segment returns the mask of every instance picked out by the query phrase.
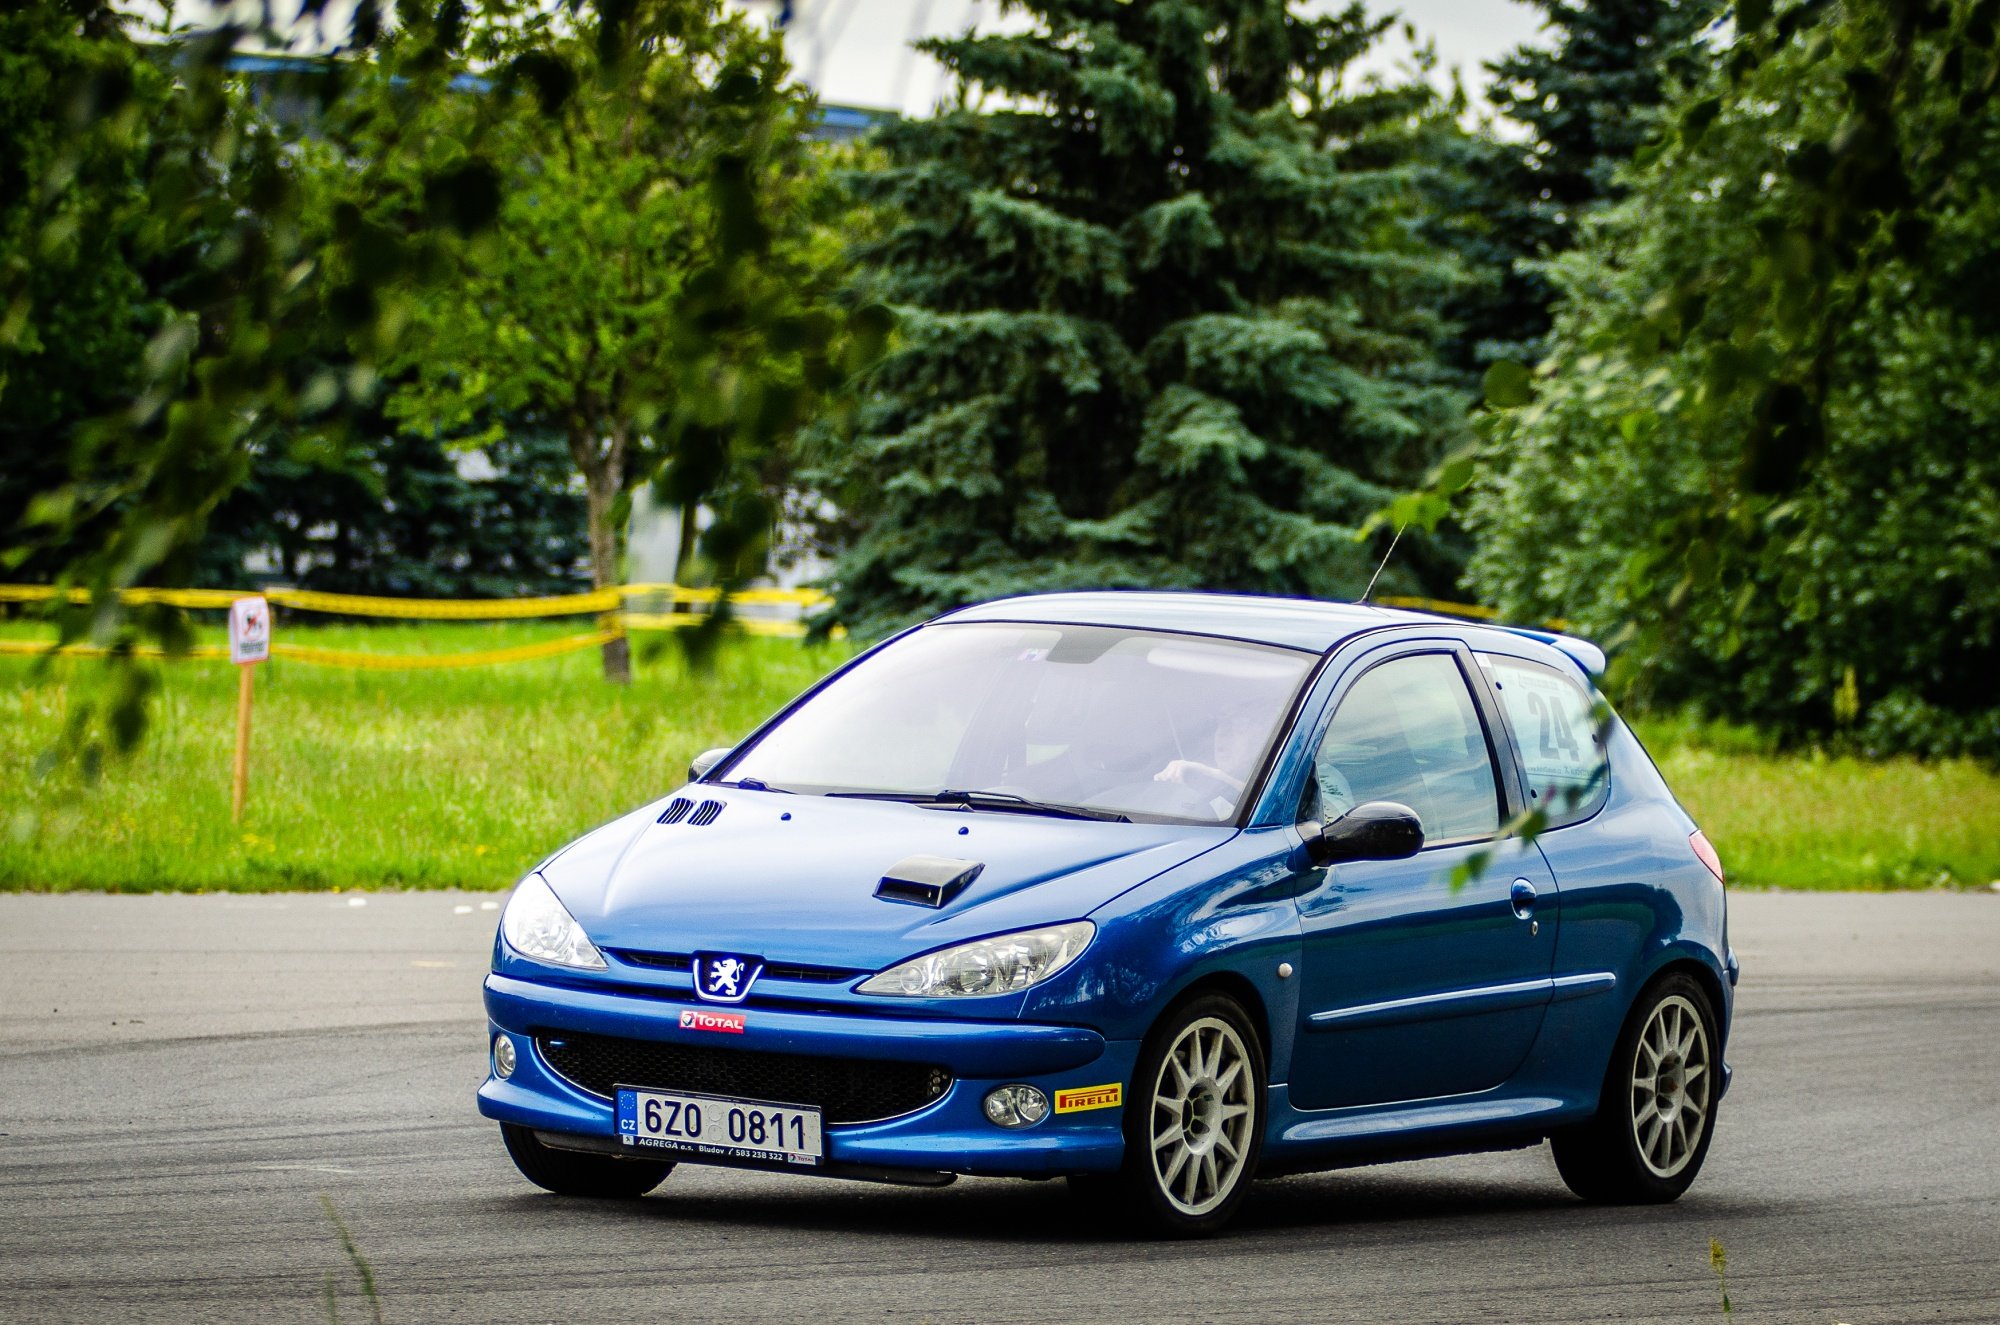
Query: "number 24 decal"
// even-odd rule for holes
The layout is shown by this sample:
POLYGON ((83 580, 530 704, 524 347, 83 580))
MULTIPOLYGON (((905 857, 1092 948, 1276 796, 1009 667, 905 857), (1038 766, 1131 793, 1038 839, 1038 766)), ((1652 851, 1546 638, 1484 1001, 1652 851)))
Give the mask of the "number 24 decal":
POLYGON ((1573 760, 1581 757, 1581 749, 1571 724, 1563 712, 1561 705, 1538 693, 1530 691, 1527 696, 1527 706, 1538 721, 1540 753, 1547 758, 1566 757, 1573 760))

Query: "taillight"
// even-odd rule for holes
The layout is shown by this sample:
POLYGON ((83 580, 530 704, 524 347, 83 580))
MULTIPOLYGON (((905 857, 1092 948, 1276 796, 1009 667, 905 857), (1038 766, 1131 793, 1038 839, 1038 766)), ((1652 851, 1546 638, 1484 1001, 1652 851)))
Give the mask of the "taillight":
POLYGON ((1703 832, 1697 829, 1690 837, 1690 844, 1696 855, 1721 884, 1726 882, 1722 865, 1716 851, 1703 832))

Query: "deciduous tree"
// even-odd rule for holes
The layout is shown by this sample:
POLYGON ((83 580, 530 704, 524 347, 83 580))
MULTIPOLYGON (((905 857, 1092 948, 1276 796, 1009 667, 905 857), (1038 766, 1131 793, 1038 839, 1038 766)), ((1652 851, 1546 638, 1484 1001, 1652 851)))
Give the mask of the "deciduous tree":
POLYGON ((1672 108, 1672 137, 1632 179, 1633 191, 1557 269, 1565 299, 1536 397, 1492 419, 1491 474, 1472 511, 1483 542, 1473 577, 1504 606, 1521 614, 1561 613, 1607 638, 1626 638, 1656 693, 1807 738, 1847 734, 1867 748, 2000 754, 2000 713, 1990 681, 2000 663, 2000 590, 1991 569, 2000 534, 2000 401, 1992 256, 2000 242, 2000 56, 1995 5, 1969 0, 1857 0, 1737 8, 1739 29, 1717 48, 1715 73, 1672 108))
MULTIPOLYGON (((392 42, 346 131, 354 225, 405 226, 427 206, 422 182, 456 172, 464 123, 487 113, 500 207, 493 227, 436 255, 450 277, 403 308, 408 324, 395 365, 411 377, 389 403, 406 428, 444 430, 474 443, 502 432, 525 410, 558 428, 585 487, 592 577, 598 588, 618 584, 627 494, 635 484, 657 479, 664 494, 688 510, 705 497, 720 517, 707 528, 707 559, 726 581, 758 570, 771 516, 772 441, 799 421, 836 374, 844 321, 823 299, 837 281, 838 242, 824 225, 836 197, 809 139, 816 109, 809 93, 792 79, 778 38, 710 0, 656 0, 615 10, 486 7, 469 16, 463 60, 412 69, 392 42), (484 94, 443 92, 478 77, 484 94)), ((624 639, 605 645, 605 675, 621 681, 630 673, 624 639)))

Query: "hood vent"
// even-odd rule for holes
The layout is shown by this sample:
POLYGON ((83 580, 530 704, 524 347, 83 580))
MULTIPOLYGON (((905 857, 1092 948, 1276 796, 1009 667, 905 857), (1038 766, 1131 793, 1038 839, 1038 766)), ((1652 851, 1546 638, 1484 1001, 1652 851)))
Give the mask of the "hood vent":
POLYGON ((684 797, 676 797, 668 805, 656 821, 661 825, 671 825, 685 821, 691 826, 705 826, 716 821, 724 808, 724 803, 717 800, 707 800, 698 804, 684 797))
POLYGON ((984 868, 982 862, 928 855, 912 855, 890 867, 880 881, 874 895, 882 900, 940 908, 944 907, 974 881, 984 868))

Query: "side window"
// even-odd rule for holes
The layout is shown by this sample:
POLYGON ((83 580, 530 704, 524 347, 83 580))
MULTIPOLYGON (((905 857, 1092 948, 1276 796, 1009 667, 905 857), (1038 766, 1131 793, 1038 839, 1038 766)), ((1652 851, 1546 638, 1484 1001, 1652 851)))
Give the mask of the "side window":
POLYGON ((1497 655, 1480 655, 1480 661, 1492 680, 1518 752, 1532 806, 1546 812, 1550 827, 1559 827, 1591 816, 1607 793, 1605 753, 1591 696, 1578 682, 1556 670, 1540 664, 1497 655))
POLYGON ((1406 804, 1418 814, 1430 843, 1489 837, 1499 826, 1499 800, 1495 774, 1481 721, 1456 662, 1447 654, 1421 654, 1394 659, 1368 670, 1344 695, 1316 755, 1315 770, 1322 816, 1330 821, 1362 801, 1385 800, 1406 804))

